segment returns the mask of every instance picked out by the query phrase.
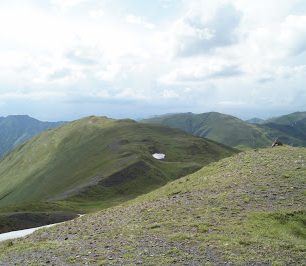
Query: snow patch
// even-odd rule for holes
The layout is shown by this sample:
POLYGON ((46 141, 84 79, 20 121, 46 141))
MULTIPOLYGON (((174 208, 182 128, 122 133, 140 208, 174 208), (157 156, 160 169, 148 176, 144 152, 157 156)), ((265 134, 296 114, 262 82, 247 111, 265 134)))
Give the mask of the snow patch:
MULTIPOLYGON (((34 228, 25 229, 23 230, 13 231, 5 233, 0 234, 0 243, 1 241, 5 241, 7 240, 21 238, 29 235, 40 229, 45 228, 53 227, 53 226, 61 224, 66 222, 61 222, 59 223, 58 223, 42 226, 34 228)), ((79 214, 78 218, 79 218, 85 215, 83 215, 79 214)))
POLYGON ((153 157, 158 160, 162 160, 166 158, 164 157, 167 155, 160 153, 155 153, 151 155, 153 156, 153 157))
POLYGON ((55 223, 57 224, 52 224, 44 226, 42 226, 34 228, 27 229, 15 231, 7 232, 9 233, 4 233, 0 234, 0 242, 2 241, 19 238, 24 237, 31 234, 36 231, 43 228, 48 228, 58 224, 61 224, 59 223, 55 223))

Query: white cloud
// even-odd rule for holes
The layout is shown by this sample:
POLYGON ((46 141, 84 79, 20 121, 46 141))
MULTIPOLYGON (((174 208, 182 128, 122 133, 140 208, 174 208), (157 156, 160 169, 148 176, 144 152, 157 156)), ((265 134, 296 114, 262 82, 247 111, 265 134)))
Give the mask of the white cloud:
POLYGON ((100 9, 95 10, 91 10, 89 13, 90 17, 94 18, 92 19, 97 19, 101 18, 105 16, 105 12, 104 10, 100 8, 100 9))
POLYGON ((64 69, 60 69, 56 70, 49 75, 49 79, 54 80, 62 79, 65 78, 71 74, 71 70, 67 68, 62 68, 64 69))
POLYGON ((165 90, 163 90, 162 93, 163 98, 169 99, 167 98, 178 98, 181 96, 173 90, 167 89, 165 90))
POLYGON ((240 23, 241 13, 231 4, 220 5, 215 11, 213 15, 209 17, 201 12, 201 10, 192 10, 181 20, 175 25, 174 31, 176 34, 176 53, 182 56, 186 56, 209 53, 212 50, 216 48, 231 45, 238 41, 238 36, 236 31, 240 23))
POLYGON ((80 3, 88 1, 89 0, 51 0, 51 3, 55 5, 61 7, 59 8, 64 8, 73 7, 79 5, 80 3))
POLYGON ((198 82, 202 83, 210 79, 225 79, 234 77, 236 78, 243 74, 243 70, 238 66, 234 64, 227 62, 216 60, 208 60, 204 62, 193 61, 188 63, 186 62, 179 68, 173 70, 161 78, 160 81, 166 84, 179 84, 189 82, 198 82))
POLYGON ((147 22, 145 19, 145 18, 133 15, 128 15, 126 18, 127 23, 141 26, 147 29, 151 30, 155 29, 155 25, 152 23, 147 22))
MULTIPOLYGON (((17 101, 45 98, 49 95, 53 99, 58 99, 58 105, 63 100, 72 102, 79 103, 86 100, 89 105, 98 101, 118 102, 133 100, 142 101, 156 106, 161 105, 169 111, 173 108, 178 111, 182 107, 186 111, 205 111, 217 108, 232 108, 236 105, 254 107, 270 105, 279 108, 280 104, 271 99, 271 95, 280 94, 285 106, 301 106, 306 99, 297 95, 304 95, 306 51, 306 4, 299 0, 260 0, 256 1, 234 0, 184 0, 180 1, 168 0, 157 1, 161 8, 161 12, 152 14, 145 3, 136 6, 127 1, 67 0, 55 0, 39 4, 35 1, 26 0, 18 4, 0 2, 0 94, 2 111, 9 106, 14 106, 14 97, 17 101)), ((139 117, 142 111, 130 106, 130 113, 139 112, 135 116, 139 117)))
POLYGON ((299 16, 289 15, 284 22, 283 22, 281 26, 281 30, 279 40, 282 44, 283 43, 288 52, 293 55, 298 55, 306 51, 306 16, 299 16))
POLYGON ((15 92, 1 93, 0 96, 0 101, 17 100, 31 100, 36 101, 53 98, 53 97, 57 97, 56 98, 65 96, 66 95, 62 92, 41 91, 40 91, 35 91, 37 92, 15 92))
POLYGON ((147 99, 146 95, 141 91, 137 90, 133 88, 125 88, 120 92, 116 94, 115 93, 115 98, 126 99, 132 100, 134 99, 138 99, 143 100, 147 99))
POLYGON ((111 63, 107 65, 106 66, 104 69, 96 71, 96 77, 99 79, 107 81, 113 81, 120 72, 121 68, 122 70, 122 65, 120 64, 113 64, 111 63))
POLYGON ((83 65, 93 65, 97 64, 100 59, 101 55, 98 54, 93 52, 94 50, 89 47, 82 47, 80 48, 71 50, 65 54, 67 58, 75 63, 83 65))

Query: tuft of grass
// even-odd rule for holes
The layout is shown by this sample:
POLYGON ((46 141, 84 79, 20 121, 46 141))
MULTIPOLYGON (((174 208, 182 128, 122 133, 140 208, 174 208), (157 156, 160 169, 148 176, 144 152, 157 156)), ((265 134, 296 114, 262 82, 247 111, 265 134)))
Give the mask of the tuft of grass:
POLYGON ((209 225, 205 223, 201 223, 203 224, 199 224, 196 226, 198 234, 199 233, 207 233, 209 230, 209 225))
POLYGON ((69 263, 76 263, 77 262, 77 258, 73 257, 68 257, 67 259, 66 257, 66 262, 69 263))
POLYGON ((161 225, 156 223, 151 225, 150 224, 149 229, 156 229, 161 227, 161 225))
POLYGON ((178 232, 180 233, 175 233, 171 235, 168 237, 169 241, 180 241, 189 240, 193 238, 193 236, 189 234, 182 232, 178 232))
POLYGON ((9 248, 13 246, 14 245, 12 241, 10 240, 6 241, 5 240, 4 247, 5 248, 9 248))
POLYGON ((246 203, 250 203, 251 199, 252 198, 248 195, 244 195, 242 198, 243 202, 246 203))

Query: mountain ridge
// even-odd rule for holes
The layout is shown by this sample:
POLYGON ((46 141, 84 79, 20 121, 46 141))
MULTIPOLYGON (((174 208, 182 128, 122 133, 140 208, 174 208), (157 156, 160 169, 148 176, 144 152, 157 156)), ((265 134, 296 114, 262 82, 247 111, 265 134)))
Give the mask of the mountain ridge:
POLYGON ((134 197, 163 185, 172 180, 197 170, 204 165, 238 152, 234 149, 218 143, 189 135, 178 129, 172 129, 158 125, 151 125, 141 124, 129 119, 119 120, 91 116, 68 123, 60 127, 43 132, 25 143, 17 147, 0 160, 0 208, 0 212, 22 209, 32 211, 31 204, 35 203, 33 208, 38 211, 41 204, 41 211, 45 211, 49 208, 59 210, 66 209, 80 212, 103 208, 134 197), (157 160, 153 158, 152 153, 161 152, 167 155, 164 160, 157 160))
POLYGON ((158 117, 151 119, 141 120, 145 123, 149 123, 160 124, 181 129, 191 134, 202 137, 205 137, 232 147, 240 148, 246 146, 254 148, 267 146, 271 143, 269 139, 262 130, 254 125, 247 123, 236 117, 216 112, 210 112, 201 114, 185 113, 158 117))
POLYGON ((229 146, 235 147, 239 149, 267 147, 271 145, 272 141, 277 137, 286 144, 296 146, 306 146, 306 116, 306 112, 299 112, 263 121, 260 123, 250 123, 233 116, 215 112, 211 112, 200 114, 186 113, 181 113, 156 117, 142 120, 143 123, 162 124, 162 125, 181 129, 190 134, 197 136, 205 137, 211 139, 229 146))

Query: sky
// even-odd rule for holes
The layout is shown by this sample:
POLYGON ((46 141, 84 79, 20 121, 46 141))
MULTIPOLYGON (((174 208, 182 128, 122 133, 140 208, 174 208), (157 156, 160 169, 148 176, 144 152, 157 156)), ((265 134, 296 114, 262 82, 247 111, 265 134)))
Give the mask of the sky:
POLYGON ((265 118, 297 111, 306 111, 306 0, 142 0, 3 0, 0 3, 0 116, 15 114, 27 114, 42 120, 71 120, 90 115, 104 115, 115 118, 132 118, 137 119, 165 113, 190 112, 199 113, 216 111, 234 115, 244 119, 255 117, 265 118))

